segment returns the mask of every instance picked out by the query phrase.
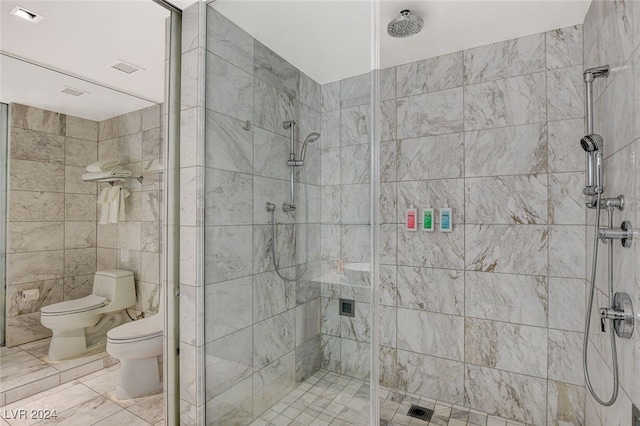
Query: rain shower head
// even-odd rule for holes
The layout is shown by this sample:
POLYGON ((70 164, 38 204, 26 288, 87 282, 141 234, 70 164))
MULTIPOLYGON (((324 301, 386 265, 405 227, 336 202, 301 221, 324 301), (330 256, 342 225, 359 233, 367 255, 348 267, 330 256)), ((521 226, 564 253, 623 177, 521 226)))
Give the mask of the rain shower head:
POLYGON ((412 15, 410 9, 405 9, 401 11, 399 16, 394 19, 388 24, 387 29, 389 35, 396 38, 402 38, 417 34, 423 27, 424 21, 420 16, 412 15))
POLYGON ((582 148, 587 152, 592 153, 590 152, 602 151, 603 143, 603 139, 601 135, 595 134, 591 134, 583 137, 580 141, 582 148))

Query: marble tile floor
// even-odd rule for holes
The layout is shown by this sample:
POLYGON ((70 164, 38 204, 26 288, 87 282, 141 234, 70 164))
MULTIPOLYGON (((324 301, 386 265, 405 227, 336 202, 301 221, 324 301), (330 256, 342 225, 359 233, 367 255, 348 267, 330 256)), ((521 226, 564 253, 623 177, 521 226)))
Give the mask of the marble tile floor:
POLYGON ((305 381, 298 384, 296 388, 280 400, 253 422, 250 426, 324 426, 328 425, 351 426, 369 426, 370 407, 369 400, 369 383, 361 380, 354 379, 323 370, 319 370, 305 381))
MULTIPOLYGON (((369 383, 361 380, 353 379, 330 372, 320 370, 297 387, 254 421, 250 426, 366 426, 370 425, 369 383)), ((380 426, 400 425, 408 426, 525 426, 525 424, 493 416, 466 408, 381 387, 379 391, 380 407, 380 426), (412 403, 435 410, 435 412, 430 422, 406 416, 412 403)))
POLYGON ((528 426, 523 423, 490 415, 486 413, 455 405, 442 401, 426 398, 396 390, 381 387, 379 391, 380 407, 380 426, 455 426, 528 426), (406 415, 413 404, 435 411, 429 422, 411 417, 406 415))
POLYGON ((55 424, 73 426, 81 425, 112 426, 124 424, 131 426, 164 426, 163 413, 163 396, 162 392, 145 397, 121 401, 114 399, 115 385, 120 366, 118 364, 93 373, 4 406, 0 407, 0 426, 50 425, 55 424), (26 410, 29 418, 32 410, 55 410, 57 417, 46 420, 37 419, 18 419, 14 418, 20 409, 26 410))
POLYGON ((106 353, 104 344, 88 351, 84 356, 72 359, 59 361, 48 361, 48 353, 50 337, 14 347, 0 347, 0 403, 13 401, 27 397, 40 391, 94 372, 115 364, 119 361, 111 357, 106 353))

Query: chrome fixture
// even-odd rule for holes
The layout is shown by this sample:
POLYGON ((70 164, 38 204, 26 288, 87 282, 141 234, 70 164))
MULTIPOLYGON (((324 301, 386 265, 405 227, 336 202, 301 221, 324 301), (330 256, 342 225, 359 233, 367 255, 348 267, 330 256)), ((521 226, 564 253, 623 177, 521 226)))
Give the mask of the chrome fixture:
MULTIPOLYGON (((301 151, 300 158, 297 160, 293 160, 291 159, 286 162, 287 166, 291 166, 295 167, 299 166, 303 166, 306 156, 306 151, 308 143, 312 143, 316 141, 316 140, 320 138, 320 134, 315 132, 308 135, 303 144, 301 151)), ((295 153, 292 154, 290 154, 290 159, 293 154, 293 158, 295 158, 295 153)))
POLYGON ((301 167, 303 181, 305 193, 305 260, 301 271, 292 278, 285 277, 281 272, 275 255, 276 241, 275 206, 272 202, 266 202, 265 209, 271 216, 271 237, 269 247, 271 254, 271 259, 276 272, 280 278, 288 282, 299 280, 306 272, 308 264, 309 242, 309 215, 308 188, 306 172, 304 165, 305 161, 307 145, 314 142, 320 138, 320 134, 315 132, 308 135, 303 144, 301 151, 300 158, 296 158, 295 149, 295 121, 283 121, 283 128, 290 130, 290 152, 286 165, 290 167, 290 185, 291 203, 284 202, 281 209, 286 213, 296 212, 295 167, 301 167))
POLYGON ((634 323, 634 313, 631 299, 628 294, 613 291, 613 244, 608 240, 619 239, 625 249, 630 247, 633 240, 633 230, 630 222, 624 221, 619 229, 613 226, 613 214, 615 210, 624 210, 625 202, 623 194, 613 198, 604 198, 604 162, 603 151, 604 141, 601 136, 593 132, 593 92, 592 83, 596 78, 607 77, 609 73, 609 65, 588 69, 584 73, 586 109, 585 120, 586 135, 580 141, 581 146, 586 153, 586 162, 585 187, 583 191, 587 198, 586 206, 596 210, 594 229, 593 255, 588 306, 583 343, 583 370, 588 390, 598 403, 605 406, 612 406, 617 399, 619 387, 619 373, 615 335, 621 338, 629 338, 633 335, 634 323), (607 402, 597 396, 591 383, 588 368, 588 344, 597 272, 599 241, 608 244, 608 263, 607 278, 611 307, 600 307, 601 331, 607 332, 606 321, 610 321, 615 334, 610 331, 610 337, 613 366, 613 393, 607 402), (600 229, 600 214, 603 209, 608 213, 608 226, 600 229))
POLYGON ((390 36, 397 38, 402 38, 417 34, 423 27, 424 23, 423 18, 417 15, 412 15, 410 9, 405 9, 400 12, 400 16, 397 17, 390 22, 387 27, 387 31, 390 36))
MULTIPOLYGON (((609 74, 609 65, 586 69, 583 74, 585 84, 585 97, 586 109, 585 120, 586 136, 581 140, 581 144, 586 153, 586 163, 585 186, 583 193, 588 197, 593 197, 596 193, 604 191, 604 182, 603 159, 602 150, 603 138, 593 133, 593 83, 596 78, 606 78, 609 74)), ((592 208, 596 207, 587 203, 588 207, 592 208)))
POLYGON ((601 331, 606 333, 606 320, 608 319, 613 321, 614 329, 618 337, 628 339, 632 337, 634 329, 634 314, 632 302, 630 297, 627 293, 617 292, 614 294, 613 308, 600 308, 601 320, 601 331))
POLYGON ((633 229, 629 221, 623 221, 621 225, 620 229, 610 228, 600 228, 599 232, 599 236, 600 240, 606 243, 606 240, 611 239, 617 239, 621 240, 621 243, 624 248, 630 248, 632 243, 633 237, 633 229))

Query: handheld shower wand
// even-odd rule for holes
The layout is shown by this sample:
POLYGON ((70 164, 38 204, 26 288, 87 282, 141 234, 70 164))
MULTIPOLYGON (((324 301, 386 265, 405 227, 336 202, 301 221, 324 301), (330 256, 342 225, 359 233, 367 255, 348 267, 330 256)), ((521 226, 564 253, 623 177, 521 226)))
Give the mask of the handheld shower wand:
POLYGON ((581 139, 580 144, 587 154, 586 184, 583 193, 588 196, 593 196, 604 191, 604 183, 603 160, 602 152, 603 150, 603 139, 601 135, 591 133, 585 136, 581 139))

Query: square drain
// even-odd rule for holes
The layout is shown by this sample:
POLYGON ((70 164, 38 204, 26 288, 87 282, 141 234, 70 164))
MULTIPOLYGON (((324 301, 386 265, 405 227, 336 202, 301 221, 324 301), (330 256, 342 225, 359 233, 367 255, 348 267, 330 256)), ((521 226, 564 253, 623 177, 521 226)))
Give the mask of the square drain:
POLYGON ((430 421, 435 411, 427 408, 412 404, 407 414, 407 416, 413 417, 419 419, 426 421, 430 421))

